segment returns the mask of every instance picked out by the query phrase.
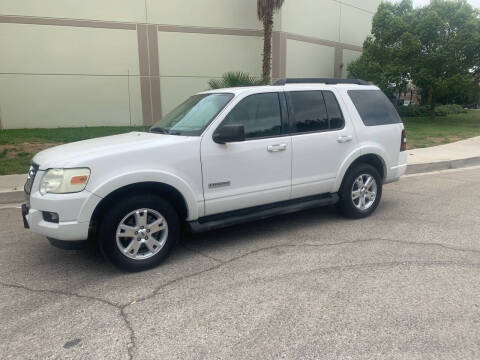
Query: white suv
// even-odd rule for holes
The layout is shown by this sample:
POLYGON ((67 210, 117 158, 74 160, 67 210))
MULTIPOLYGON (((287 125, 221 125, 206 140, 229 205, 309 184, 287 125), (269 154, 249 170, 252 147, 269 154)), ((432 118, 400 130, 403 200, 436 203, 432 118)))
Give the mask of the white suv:
POLYGON ((150 132, 134 132, 62 145, 41 152, 34 157, 25 187, 26 203, 22 207, 24 222, 33 232, 47 236, 55 246, 68 247, 89 240, 97 240, 103 252, 117 265, 132 272, 157 266, 168 254, 179 238, 182 226, 187 226, 194 233, 299 210, 337 203, 343 214, 352 218, 366 217, 376 209, 381 197, 383 184, 397 180, 406 170, 406 137, 402 121, 387 97, 376 87, 359 80, 319 79, 286 79, 269 86, 234 88, 202 92, 191 97, 151 127, 150 132))

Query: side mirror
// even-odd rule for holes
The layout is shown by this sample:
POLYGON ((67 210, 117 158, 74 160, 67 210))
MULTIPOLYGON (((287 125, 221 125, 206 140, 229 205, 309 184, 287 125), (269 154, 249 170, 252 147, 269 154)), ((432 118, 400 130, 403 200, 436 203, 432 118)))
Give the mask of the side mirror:
POLYGON ((219 144, 224 144, 230 142, 240 142, 245 140, 245 136, 244 125, 233 124, 231 125, 224 125, 217 129, 213 135, 213 141, 219 144))

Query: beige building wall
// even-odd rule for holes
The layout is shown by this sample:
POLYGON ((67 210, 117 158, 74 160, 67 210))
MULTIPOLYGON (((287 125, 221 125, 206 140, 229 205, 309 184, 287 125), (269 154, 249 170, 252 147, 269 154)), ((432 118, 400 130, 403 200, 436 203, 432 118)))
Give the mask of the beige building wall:
POLYGON ((162 98, 162 109, 164 113, 170 111, 192 93, 208 89, 208 80, 215 78, 220 78, 223 73, 230 71, 245 71, 256 77, 260 77, 262 48, 263 44, 262 38, 257 36, 246 36, 215 34, 207 34, 172 32, 159 32, 158 36, 160 65, 160 79, 162 98))
POLYGON ((344 51, 343 49, 343 62, 344 66, 342 68, 342 76, 343 78, 347 77, 347 67, 349 63, 357 59, 361 56, 361 52, 357 51, 349 50, 345 49, 344 51))
POLYGON ((287 39, 286 76, 294 78, 311 77, 333 77, 334 62, 335 54, 334 55, 335 49, 332 47, 311 43, 287 39))
MULTIPOLYGON (((113 125, 149 125, 193 93, 207 89, 209 79, 218 78, 226 71, 244 71, 260 78, 263 46, 262 24, 256 18, 256 0, 191 0, 181 3, 171 0, 21 0, 0 0, 0 45, 2 49, 0 60, 0 128, 65 127, 113 125)), ((345 76, 346 64, 361 55, 361 46, 371 27, 371 18, 381 0, 286 0, 283 8, 275 17, 272 78, 291 77, 322 77, 345 76)))

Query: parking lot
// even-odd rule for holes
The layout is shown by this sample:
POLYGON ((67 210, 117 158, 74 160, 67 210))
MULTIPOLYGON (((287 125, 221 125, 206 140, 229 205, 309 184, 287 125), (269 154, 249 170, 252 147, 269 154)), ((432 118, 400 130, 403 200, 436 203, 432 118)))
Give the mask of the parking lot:
POLYGON ((405 177, 401 182, 385 185, 382 203, 371 218, 355 221, 344 219, 331 208, 302 212, 186 238, 164 265, 146 272, 130 274, 119 271, 100 257, 87 252, 60 250, 52 247, 47 240, 23 229, 19 209, 3 208, 0 213, 0 358, 159 359, 474 359, 480 358, 480 167, 405 177))

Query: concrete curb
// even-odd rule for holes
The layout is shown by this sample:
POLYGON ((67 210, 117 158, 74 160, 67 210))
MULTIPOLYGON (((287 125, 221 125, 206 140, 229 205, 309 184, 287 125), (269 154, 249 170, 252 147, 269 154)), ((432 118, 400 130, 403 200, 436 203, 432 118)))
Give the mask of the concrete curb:
MULTIPOLYGON (((406 175, 413 174, 431 172, 435 171, 452 169, 468 167, 478 165, 480 165, 480 157, 473 157, 471 158, 442 161, 438 162, 419 164, 413 164, 407 165, 406 175)), ((12 191, 0 192, 0 204, 16 204, 21 203, 25 200, 23 191, 14 190, 12 191)))
POLYGON ((435 171, 453 169, 473 166, 480 165, 480 157, 473 157, 464 159, 450 160, 430 163, 418 164, 411 164, 407 166, 406 175, 410 174, 423 173, 435 171))

